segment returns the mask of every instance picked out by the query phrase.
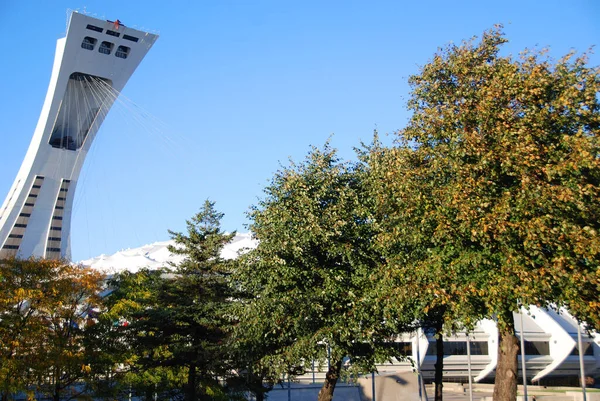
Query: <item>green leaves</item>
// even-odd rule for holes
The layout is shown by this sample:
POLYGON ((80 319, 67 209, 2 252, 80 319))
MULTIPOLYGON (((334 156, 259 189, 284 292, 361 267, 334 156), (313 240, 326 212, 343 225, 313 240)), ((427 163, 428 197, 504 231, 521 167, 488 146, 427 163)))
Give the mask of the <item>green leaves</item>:
POLYGON ((373 249, 374 228, 369 219, 368 200, 363 189, 364 165, 343 163, 338 158, 335 151, 327 144, 321 149, 313 148, 303 163, 291 165, 277 172, 265 191, 266 197, 249 213, 252 220, 250 228, 259 242, 258 247, 240 258, 240 264, 235 276, 241 287, 254 294, 240 311, 239 337, 244 338, 253 337, 256 342, 263 341, 276 350, 263 358, 276 374, 285 374, 309 360, 325 360, 327 348, 331 353, 331 360, 336 361, 349 356, 356 370, 367 372, 373 369, 376 357, 384 359, 395 353, 384 346, 398 332, 384 316, 384 310, 377 306, 377 277, 373 275, 380 261, 380 255, 373 249))

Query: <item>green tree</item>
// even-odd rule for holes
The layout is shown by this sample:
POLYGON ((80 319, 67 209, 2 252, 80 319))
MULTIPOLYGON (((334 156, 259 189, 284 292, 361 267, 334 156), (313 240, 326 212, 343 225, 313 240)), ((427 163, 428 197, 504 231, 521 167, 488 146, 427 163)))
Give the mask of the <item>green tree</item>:
POLYGON ((365 212, 365 201, 361 187, 362 172, 359 167, 340 162, 335 151, 327 144, 322 150, 313 149, 303 164, 294 164, 277 172, 265 191, 266 196, 250 213, 251 223, 250 228, 259 243, 257 247, 241 258, 236 277, 242 288, 255 296, 246 303, 240 314, 239 332, 272 346, 272 351, 261 360, 261 366, 269 368, 274 376, 293 375, 308 361, 330 361, 323 386, 319 393, 319 401, 331 400, 337 383, 341 375, 344 358, 349 357, 351 368, 358 372, 368 372, 375 369, 375 362, 397 355, 391 343, 398 330, 396 316, 387 316, 377 302, 377 266, 381 259, 370 246, 373 233, 365 212))
POLYGON ((150 270, 143 269, 134 273, 125 271, 115 275, 108 281, 109 292, 105 302, 107 310, 98 317, 99 323, 93 327, 94 332, 93 341, 98 354, 91 366, 94 371, 99 373, 104 379, 97 388, 98 394, 109 395, 116 395, 131 391, 142 396, 148 401, 153 400, 156 393, 163 399, 178 393, 183 386, 187 376, 184 366, 172 361, 172 353, 162 337, 162 333, 175 323, 171 320, 165 320, 163 309, 167 307, 160 300, 162 292, 169 289, 168 281, 173 280, 173 273, 167 269, 150 270))
POLYGON ((230 308, 235 299, 235 293, 229 283, 232 265, 231 261, 224 260, 220 255, 223 248, 234 237, 235 233, 227 234, 221 230, 220 224, 223 214, 215 211, 214 202, 206 201, 200 211, 187 222, 187 233, 170 232, 174 245, 168 247, 172 254, 183 255, 183 260, 169 269, 121 274, 109 283, 115 289, 109 297, 110 308, 106 316, 107 322, 121 322, 111 334, 121 339, 116 349, 125 360, 129 370, 123 379, 138 391, 143 391, 148 399, 157 391, 164 398, 174 390, 182 390, 186 401, 223 398, 225 391, 219 381, 228 376, 231 366, 231 359, 226 342, 232 319, 230 308))
POLYGON ((236 294, 230 285, 230 279, 233 263, 220 257, 223 247, 233 239, 235 232, 227 234, 222 231, 220 224, 223 214, 216 211, 214 202, 206 200, 200 211, 187 222, 187 234, 169 231, 176 245, 168 247, 172 253, 184 256, 184 260, 176 266, 177 277, 173 282, 173 292, 165 301, 173 305, 170 309, 179 325, 167 336, 174 356, 184 361, 188 369, 188 379, 185 399, 189 401, 195 400, 198 394, 200 399, 219 388, 217 379, 228 374, 228 363, 230 356, 225 345, 228 329, 231 324, 230 310, 236 294), (198 379, 202 387, 197 395, 198 379))
MULTIPOLYGON (((587 67, 586 56, 576 57, 572 53, 555 62, 547 58, 542 51, 524 51, 518 59, 498 55, 501 45, 506 41, 499 27, 484 34, 480 42, 472 41, 443 48, 410 80, 412 95, 409 105, 413 115, 407 127, 399 132, 400 141, 389 159, 389 178, 380 196, 400 198, 409 205, 390 209, 391 214, 408 214, 414 207, 424 226, 400 226, 388 235, 396 246, 426 232, 431 241, 416 239, 416 243, 432 245, 421 247, 422 275, 430 278, 432 270, 460 290, 448 292, 448 286, 441 286, 439 298, 461 294, 479 299, 487 316, 497 319, 499 334, 499 357, 496 373, 495 400, 514 401, 516 396, 518 343, 514 331, 513 311, 517 311, 521 304, 554 307, 566 306, 579 319, 596 329, 600 327, 599 274, 600 159, 598 137, 600 122, 598 95, 600 88, 599 69, 587 67), (410 189, 390 182, 393 176, 405 180, 410 189), (419 202, 403 197, 411 193, 419 202)), ((382 169, 380 177, 388 174, 382 169)))

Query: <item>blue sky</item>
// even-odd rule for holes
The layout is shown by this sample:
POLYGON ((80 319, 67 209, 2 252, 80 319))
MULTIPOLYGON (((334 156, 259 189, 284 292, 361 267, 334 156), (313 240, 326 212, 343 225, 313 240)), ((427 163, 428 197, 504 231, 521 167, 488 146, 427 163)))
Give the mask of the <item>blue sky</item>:
MULTIPOLYGON (((551 56, 558 58, 572 48, 582 51, 600 43, 600 2, 594 1, 384 1, 111 1, 107 0, 67 1, 1 0, 0 5, 0 93, 0 198, 6 196, 28 147, 42 107, 52 67, 56 40, 65 35, 67 9, 84 10, 102 19, 119 19, 126 25, 158 32, 160 37, 121 94, 153 117, 129 116, 113 108, 99 132, 87 158, 77 189, 71 235, 74 261, 170 238, 167 229, 181 231, 206 198, 216 201, 218 209, 226 214, 222 224, 226 230, 245 231, 247 209, 257 202, 273 173, 290 158, 301 161, 311 145, 321 146, 333 133, 331 141, 344 158, 353 158, 353 147, 370 140, 374 128, 384 135, 403 127, 407 119, 408 78, 430 59, 438 47, 479 35, 496 23, 503 23, 509 42, 503 51, 514 55, 526 47, 549 47, 551 56)), ((600 56, 591 56, 591 65, 599 65, 600 56)))

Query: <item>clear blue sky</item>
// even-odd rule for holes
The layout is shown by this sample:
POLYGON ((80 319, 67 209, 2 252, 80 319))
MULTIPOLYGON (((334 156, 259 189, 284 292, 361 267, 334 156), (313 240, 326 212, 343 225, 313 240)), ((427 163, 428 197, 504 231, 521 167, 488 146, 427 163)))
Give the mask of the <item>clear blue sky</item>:
MULTIPOLYGON (((429 60, 439 46, 481 34, 495 23, 503 23, 510 42, 503 51, 516 54, 525 47, 548 46, 556 59, 572 48, 583 51, 600 42, 600 2, 596 1, 334 1, 114 1, 108 0, 68 1, 0 0, 0 122, 0 196, 3 200, 21 164, 36 125, 49 82, 56 40, 65 34, 67 8, 84 10, 100 18, 121 20, 124 24, 160 32, 160 37, 125 88, 123 95, 153 115, 161 124, 145 119, 137 125, 120 110, 112 110, 97 136, 84 166, 77 190, 71 235, 73 259, 79 260, 169 238, 167 229, 180 231, 206 198, 216 201, 218 210, 225 212, 224 229, 245 231, 246 211, 260 196, 273 173, 290 158, 301 161, 311 145, 321 146, 333 133, 332 143, 344 158, 353 158, 352 148, 370 139, 374 128, 385 134, 401 128, 407 120, 408 77, 429 60)), ((592 55, 591 63, 598 66, 600 57, 592 55)))

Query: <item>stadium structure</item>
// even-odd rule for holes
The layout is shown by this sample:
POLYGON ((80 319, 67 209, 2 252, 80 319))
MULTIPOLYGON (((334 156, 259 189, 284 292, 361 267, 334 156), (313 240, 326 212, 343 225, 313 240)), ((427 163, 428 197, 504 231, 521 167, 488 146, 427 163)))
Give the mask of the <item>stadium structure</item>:
POLYGON ((70 226, 74 195, 80 171, 93 140, 106 115, 136 68, 157 39, 157 35, 127 27, 119 21, 105 21, 73 11, 69 18, 66 36, 58 40, 50 82, 39 120, 21 167, 0 210, 0 258, 13 257, 70 258, 70 226))

